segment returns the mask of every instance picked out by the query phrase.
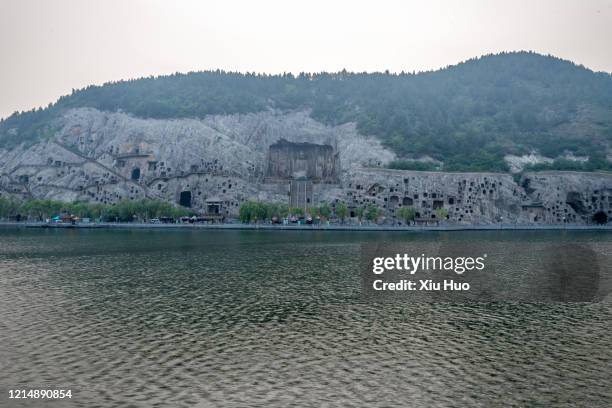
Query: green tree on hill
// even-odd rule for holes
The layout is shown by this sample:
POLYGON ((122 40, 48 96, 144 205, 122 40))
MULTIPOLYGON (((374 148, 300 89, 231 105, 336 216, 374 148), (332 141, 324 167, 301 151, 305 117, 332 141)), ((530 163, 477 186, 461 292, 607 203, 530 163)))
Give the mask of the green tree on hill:
POLYGON ((340 219, 342 223, 344 223, 346 216, 347 218, 348 210, 347 205, 343 202, 336 204, 336 208, 335 210, 336 216, 340 219))
POLYGON ((329 218, 331 214, 331 210, 330 206, 326 203, 322 203, 318 208, 318 215, 323 219, 327 219, 329 218))
POLYGON ((397 210, 397 216, 405 222, 405 224, 410 224, 411 221, 414 221, 416 213, 416 211, 411 207, 402 207, 397 210))
POLYGON ((0 197, 0 218, 9 218, 15 216, 19 211, 20 207, 20 203, 16 200, 12 198, 0 197))
POLYGON ((361 223, 364 215, 365 211, 363 207, 356 207, 354 213, 355 211, 355 215, 358 219, 359 223, 361 223))
POLYGON ((366 219, 369 221, 374 222, 378 219, 380 215, 380 211, 378 207, 372 203, 367 206, 367 207, 365 215, 366 215, 366 219))
MULTIPOLYGON (((110 112, 122 111, 141 118, 203 118, 208 115, 262 112, 272 107, 281 111, 310 110, 312 118, 329 125, 355 122, 360 133, 375 136, 399 158, 389 166, 400 169, 464 171, 508 171, 504 156, 508 154, 523 155, 535 150, 548 157, 561 157, 568 151, 593 158, 579 168, 589 171, 609 168, 610 163, 601 157, 610 144, 612 134, 612 75, 605 73, 596 73, 568 61, 529 52, 512 52, 475 58, 437 71, 410 74, 338 72, 271 75, 217 71, 196 72, 115 82, 74 91, 48 107, 14 114, 0 122, 0 147, 14 147, 22 143, 30 143, 53 136, 57 130, 57 119, 71 108, 88 107, 110 112), (441 161, 441 166, 412 160, 423 155, 441 161)), ((560 160, 555 166, 565 168, 577 166, 560 160)))
POLYGON ((447 218, 449 213, 447 209, 443 208, 439 208, 435 210, 435 212, 436 218, 439 220, 443 220, 447 218))

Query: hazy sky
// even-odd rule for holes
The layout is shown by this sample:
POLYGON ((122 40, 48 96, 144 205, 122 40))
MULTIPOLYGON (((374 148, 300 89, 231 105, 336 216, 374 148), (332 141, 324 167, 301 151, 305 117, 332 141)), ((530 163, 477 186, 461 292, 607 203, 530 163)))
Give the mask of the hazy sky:
POLYGON ((0 118, 16 111, 47 104, 76 88, 108 81, 183 71, 213 69, 266 72, 334 71, 344 69, 360 71, 404 71, 434 69, 487 53, 523 49, 552 54, 584 65, 592 69, 612 72, 612 0, 443 0, 401 1, 383 0, 361 1, 310 0, 301 2, 286 0, 217 1, 75 0, 0 0, 0 118))

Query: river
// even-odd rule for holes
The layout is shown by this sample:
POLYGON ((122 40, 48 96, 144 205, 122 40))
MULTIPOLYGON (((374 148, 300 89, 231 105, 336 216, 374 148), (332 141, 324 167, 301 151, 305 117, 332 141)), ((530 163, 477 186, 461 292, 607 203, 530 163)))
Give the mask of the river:
POLYGON ((596 244, 608 251, 612 242, 611 232, 545 231, 392 232, 145 230, 55 230, 0 228, 0 406, 33 406, 30 401, 7 400, 8 389, 35 387, 72 389, 72 399, 48 402, 49 406, 109 407, 226 406, 248 407, 327 406, 357 407, 574 406, 612 406, 612 302, 609 296, 594 302, 466 302, 373 302, 362 296, 360 254, 363 244, 387 241, 409 245, 425 242, 579 243, 596 244))

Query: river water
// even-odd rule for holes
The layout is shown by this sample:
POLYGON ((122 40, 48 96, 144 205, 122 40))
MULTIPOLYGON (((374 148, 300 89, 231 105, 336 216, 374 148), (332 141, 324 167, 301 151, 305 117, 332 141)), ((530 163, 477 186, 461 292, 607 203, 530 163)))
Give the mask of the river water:
POLYGON ((512 302, 371 302, 362 296, 359 260, 362 244, 385 241, 406 243, 447 242, 593 243, 611 249, 612 234, 603 232, 537 231, 504 231, 439 233, 379 232, 119 230, 45 230, 0 228, 0 406, 159 407, 283 407, 294 406, 387 407, 398 406, 487 407, 612 406, 612 302, 609 295, 595 302, 560 302, 538 303, 512 302), (47 401, 8 400, 8 389, 33 388, 72 389, 71 400, 47 401))

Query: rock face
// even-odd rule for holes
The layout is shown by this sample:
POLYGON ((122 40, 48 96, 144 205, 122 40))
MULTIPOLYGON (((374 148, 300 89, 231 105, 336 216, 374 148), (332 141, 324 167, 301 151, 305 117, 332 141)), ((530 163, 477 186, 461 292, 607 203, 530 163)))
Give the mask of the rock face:
POLYGON ((512 155, 506 155, 504 158, 509 167, 511 173, 518 173, 522 171, 524 167, 528 165, 545 164, 550 164, 554 162, 554 159, 546 157, 532 153, 532 154, 520 156, 512 155))
POLYGON ((607 217, 612 217, 612 175, 597 173, 555 172, 525 173, 518 182, 511 175, 494 173, 453 173, 404 171, 380 169, 361 169, 349 173, 343 181, 343 187, 336 198, 347 203, 350 208, 364 207, 371 203, 382 209, 389 218, 393 219, 398 208, 409 206, 415 209, 417 219, 422 222, 431 222, 441 215, 435 210, 443 208, 450 221, 462 224, 502 223, 509 224, 557 224, 566 223, 579 224, 592 223, 596 214, 603 213, 607 217))
POLYGON ((237 214, 240 203, 249 199, 290 203, 295 206, 306 207, 327 201, 332 207, 343 201, 355 216, 357 208, 373 204, 383 210, 383 220, 397 223, 396 210, 404 206, 414 207, 419 222, 437 221, 437 217, 448 215, 448 222, 465 223, 589 223, 612 216, 612 176, 607 174, 559 172, 524 174, 520 181, 508 174, 419 172, 381 169, 396 156, 383 147, 378 140, 360 134, 354 124, 327 126, 312 119, 306 111, 290 113, 272 111, 243 115, 211 116, 203 120, 163 120, 141 119, 120 113, 109 113, 87 108, 69 110, 59 121, 57 134, 33 145, 0 151, 0 195, 110 203, 122 200, 146 198, 166 200, 188 206, 199 212, 207 212, 207 201, 220 202, 219 212, 231 216, 237 214))
POLYGON ((293 143, 281 138, 281 140, 269 146, 267 178, 273 180, 284 180, 306 178, 318 182, 333 182, 337 180, 336 155, 332 146, 312 143, 293 143))

